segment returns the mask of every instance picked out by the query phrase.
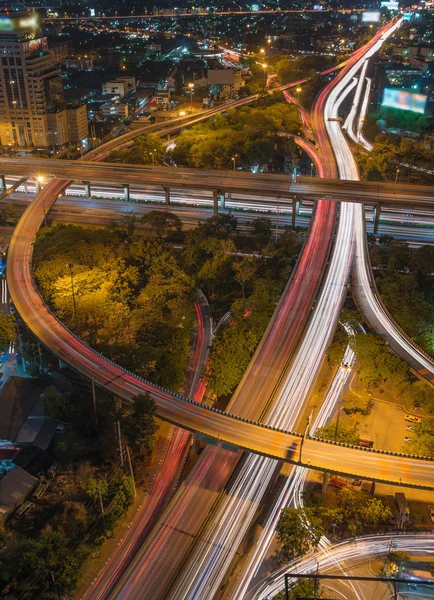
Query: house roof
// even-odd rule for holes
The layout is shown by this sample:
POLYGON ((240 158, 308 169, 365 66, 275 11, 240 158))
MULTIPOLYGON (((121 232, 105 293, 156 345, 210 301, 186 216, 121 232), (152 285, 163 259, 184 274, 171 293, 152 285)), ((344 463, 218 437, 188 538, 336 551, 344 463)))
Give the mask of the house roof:
POLYGON ((17 466, 9 471, 0 481, 0 519, 4 518, 18 506, 23 503, 26 498, 34 488, 38 480, 20 467, 17 466))
POLYGON ((14 441, 23 425, 37 403, 41 393, 46 385, 35 379, 24 378, 15 376, 9 378, 0 392, 0 440, 14 441))

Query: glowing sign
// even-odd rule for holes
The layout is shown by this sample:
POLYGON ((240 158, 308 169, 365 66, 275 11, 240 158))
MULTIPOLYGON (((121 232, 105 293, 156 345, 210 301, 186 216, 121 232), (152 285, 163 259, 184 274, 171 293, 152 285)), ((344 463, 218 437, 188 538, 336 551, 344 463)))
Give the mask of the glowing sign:
POLYGON ((407 110, 422 114, 424 113, 427 96, 420 94, 416 94, 404 91, 404 90, 390 88, 386 88, 384 91, 382 106, 394 108, 402 110, 407 110))
POLYGON ((398 11, 399 9, 399 3, 396 1, 392 1, 382 1, 380 6, 382 7, 380 8, 385 8, 389 10, 398 11))
POLYGON ((380 18, 380 12, 374 11, 371 11, 367 12, 363 12, 362 15, 362 22, 379 22, 380 18))
POLYGON ((24 29, 36 29, 38 24, 36 15, 29 15, 29 16, 17 18, 0 16, 0 32, 7 33, 24 29))

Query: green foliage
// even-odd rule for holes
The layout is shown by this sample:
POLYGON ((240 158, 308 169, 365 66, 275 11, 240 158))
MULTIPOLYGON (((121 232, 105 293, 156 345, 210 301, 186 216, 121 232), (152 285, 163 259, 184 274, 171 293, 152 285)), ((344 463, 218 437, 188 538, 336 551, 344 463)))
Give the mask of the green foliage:
POLYGON ((157 413, 155 403, 149 395, 139 395, 134 397, 131 404, 123 403, 121 416, 122 426, 122 431, 127 438, 133 450, 136 454, 150 454, 153 448, 155 440, 155 435, 158 429, 155 419, 157 413))
POLYGON ((12 343, 16 336, 16 323, 15 318, 13 314, 6 314, 2 312, 0 314, 0 345, 7 347, 11 341, 12 343))
MULTIPOLYGON (((434 161, 434 151, 426 148, 423 143, 390 134, 377 134, 374 139, 373 149, 369 154, 361 152, 356 155, 357 160, 362 176, 368 180, 375 181, 394 180, 396 175, 396 168, 400 169, 400 180, 411 181, 430 184, 432 180, 432 175, 416 170, 404 167, 408 164, 430 170, 434 161)), ((402 117, 403 111, 399 111, 402 117)))
POLYGON ((107 162, 119 162, 133 164, 152 164, 153 160, 152 156, 154 155, 154 160, 155 164, 159 164, 165 161, 166 151, 162 138, 160 136, 152 134, 145 134, 135 139, 134 147, 113 151, 107 159, 107 162))
POLYGON ((16 209, 13 205, 6 204, 0 206, 0 225, 4 226, 7 225, 16 225, 19 219, 19 215, 16 209))
POLYGON ((359 366, 359 375, 368 388, 373 387, 377 387, 383 382, 387 381, 399 387, 406 383, 409 379, 409 373, 408 368, 405 363, 392 352, 380 336, 373 334, 356 334, 350 338, 350 345, 356 354, 359 366))
POLYGON ((318 428, 315 432, 315 436, 322 439, 340 442, 341 443, 345 443, 353 445, 357 445, 359 442, 359 432, 357 428, 351 428, 341 421, 339 421, 338 427, 336 432, 336 424, 334 423, 318 428))
POLYGON ((317 548, 324 531, 322 520, 316 516, 313 510, 309 508, 285 508, 282 511, 276 528, 279 542, 283 555, 289 560, 305 555, 309 550, 317 548))
POLYGON ((178 138, 176 146, 173 151, 173 158, 176 164, 200 168, 230 169, 233 165, 232 158, 237 155, 236 162, 237 166, 248 168, 253 164, 274 164, 274 168, 281 169, 288 154, 288 140, 284 137, 279 136, 277 132, 284 131, 290 133, 298 133, 300 126, 296 108, 280 101, 270 106, 246 107, 236 110, 228 110, 225 115, 218 116, 211 120, 183 131, 178 138))
POLYGON ((360 396, 350 392, 344 396, 343 410, 348 414, 361 413, 367 415, 370 411, 372 407, 372 401, 369 397, 365 396, 360 396))
MULTIPOLYGON (((127 236, 118 228, 94 230, 60 225, 40 231, 35 246, 35 274, 42 293, 58 315, 71 329, 75 329, 75 322, 72 289, 74 285, 78 331, 80 337, 105 355, 129 369, 161 385, 177 389, 183 379, 194 320, 193 300, 195 283, 181 268, 171 250, 160 238, 127 236), (72 281, 68 263, 73 263, 72 281)), ((172 227, 173 219, 164 226, 172 227)))
POLYGON ((10 539, 0 550, 0 562, 3 566, 2 577, 0 584, 4 592, 13 597, 19 596, 25 600, 33 600, 40 597, 42 593, 52 592, 62 597, 71 593, 75 588, 78 582, 80 574, 80 568, 86 556, 86 551, 72 551, 68 545, 69 540, 59 531, 53 531, 47 528, 35 539, 28 538, 10 539))
POLYGON ((168 234, 170 230, 174 229, 178 231, 182 231, 182 222, 178 215, 167 211, 159 210, 153 210, 141 217, 141 222, 150 226, 155 232, 159 238, 160 238, 168 234))

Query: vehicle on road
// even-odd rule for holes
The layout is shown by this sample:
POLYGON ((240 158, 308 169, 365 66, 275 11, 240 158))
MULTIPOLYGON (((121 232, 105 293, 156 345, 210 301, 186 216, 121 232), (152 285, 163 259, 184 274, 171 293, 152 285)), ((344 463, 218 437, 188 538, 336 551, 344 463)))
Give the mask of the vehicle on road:
POLYGON ((414 432, 416 431, 414 427, 410 426, 406 426, 406 431, 414 432))

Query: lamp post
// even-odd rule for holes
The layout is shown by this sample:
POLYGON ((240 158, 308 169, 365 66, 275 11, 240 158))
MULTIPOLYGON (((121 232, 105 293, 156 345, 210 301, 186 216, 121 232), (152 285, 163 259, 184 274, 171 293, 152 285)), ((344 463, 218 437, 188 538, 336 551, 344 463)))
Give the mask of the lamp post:
POLYGON ((194 85, 193 83, 189 83, 188 86, 190 90, 190 113, 192 113, 192 97, 194 89, 194 85))
POLYGON ((238 154, 236 154, 232 157, 231 161, 232 159, 233 165, 233 170, 235 174, 236 168, 236 159, 238 156, 238 154))
POLYGON ((264 64, 262 65, 264 70, 264 91, 266 87, 266 71, 267 65, 266 63, 262 63, 264 64))
POLYGON ((395 186, 397 185, 399 176, 399 171, 400 173, 399 167, 397 170, 396 168, 395 181, 395 186))
POLYGON ((270 60, 271 52, 271 44, 272 40, 269 36, 267 40, 268 46, 268 56, 270 60))
POLYGON ((80 150, 81 156, 81 161, 83 161, 83 150, 81 142, 77 148, 77 150, 80 150))
POLYGON ((77 318, 76 303, 74 286, 73 271, 73 267, 74 267, 73 263, 68 263, 67 266, 70 271, 71 285, 73 304, 74 319, 75 323, 76 334, 78 334, 78 323, 77 318))
POLYGON ((297 87, 296 89, 297 95, 297 99, 299 103, 300 100, 299 98, 300 92, 303 90, 299 87, 297 87))
POLYGON ((313 170, 313 166, 314 166, 312 162, 311 161, 310 168, 310 190, 312 186, 312 180, 313 170))

